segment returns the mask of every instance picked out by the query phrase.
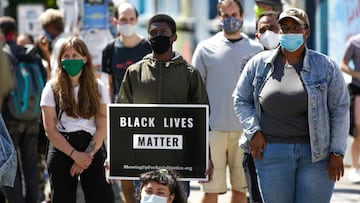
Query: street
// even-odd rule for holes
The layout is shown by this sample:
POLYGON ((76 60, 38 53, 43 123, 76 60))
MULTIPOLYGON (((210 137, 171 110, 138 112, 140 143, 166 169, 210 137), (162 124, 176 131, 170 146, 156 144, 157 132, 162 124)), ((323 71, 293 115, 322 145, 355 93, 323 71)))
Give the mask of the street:
MULTIPOLYGON (((335 188, 331 203, 360 203, 360 184, 354 184, 349 181, 347 177, 347 174, 349 170, 349 166, 345 168, 345 173, 344 177, 342 177, 340 181, 335 184, 335 188)), ((192 181, 191 184, 191 191, 188 203, 198 203, 201 201, 202 193, 200 190, 200 185, 196 182, 192 181)), ((221 203, 230 203, 230 191, 229 189, 227 193, 223 195, 219 195, 218 202, 221 203)))

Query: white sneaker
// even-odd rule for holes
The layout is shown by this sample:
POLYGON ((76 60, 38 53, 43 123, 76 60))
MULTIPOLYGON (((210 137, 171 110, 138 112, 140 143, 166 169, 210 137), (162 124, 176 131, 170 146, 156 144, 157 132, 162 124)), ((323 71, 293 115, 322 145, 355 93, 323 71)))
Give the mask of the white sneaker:
POLYGON ((351 168, 348 175, 348 179, 353 183, 360 183, 360 171, 359 169, 351 168))

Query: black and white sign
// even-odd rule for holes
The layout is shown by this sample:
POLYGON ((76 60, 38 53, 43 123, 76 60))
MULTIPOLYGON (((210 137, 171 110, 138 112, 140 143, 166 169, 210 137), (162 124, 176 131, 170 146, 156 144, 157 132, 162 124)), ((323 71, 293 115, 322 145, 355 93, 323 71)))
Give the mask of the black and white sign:
POLYGON ((152 104, 110 104, 108 107, 108 153, 110 168, 110 178, 117 179, 138 179, 139 175, 144 172, 164 168, 175 170, 182 176, 181 180, 207 180, 204 174, 208 165, 209 150, 208 139, 208 118, 209 112, 208 105, 184 105, 152 104))

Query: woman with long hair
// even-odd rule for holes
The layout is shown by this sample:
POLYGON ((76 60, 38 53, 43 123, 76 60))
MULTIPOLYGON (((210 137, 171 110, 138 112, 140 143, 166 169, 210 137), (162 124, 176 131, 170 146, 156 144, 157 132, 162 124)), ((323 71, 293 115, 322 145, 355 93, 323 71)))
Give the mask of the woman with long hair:
POLYGON ((107 91, 105 85, 96 78, 91 59, 90 53, 85 43, 80 38, 74 37, 65 41, 60 50, 56 78, 48 82, 45 87, 42 94, 41 103, 44 128, 47 136, 50 141, 48 151, 47 160, 51 186, 51 201, 55 203, 59 202, 76 203, 76 191, 79 178, 85 197, 86 202, 114 202, 114 197, 111 186, 106 182, 105 171, 103 165, 105 158, 105 151, 103 143, 107 133, 106 116, 106 104, 111 102, 107 91))

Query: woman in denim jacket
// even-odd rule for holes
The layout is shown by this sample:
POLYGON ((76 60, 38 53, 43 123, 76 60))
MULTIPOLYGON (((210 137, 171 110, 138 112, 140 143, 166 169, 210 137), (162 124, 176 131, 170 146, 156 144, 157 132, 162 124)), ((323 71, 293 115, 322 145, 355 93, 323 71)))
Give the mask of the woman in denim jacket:
POLYGON ((17 166, 17 161, 16 152, 10 136, 8 132, 1 114, 0 112, 0 186, 6 186, 13 187, 16 174, 17 166))
MULTIPOLYGON (((14 182, 16 174, 17 166, 17 161, 16 152, 10 136, 5 125, 5 124, 0 111, 0 186, 8 186, 13 187, 14 182)), ((0 110, 2 107, 3 97, 5 97, 8 92, 12 87, 12 80, 10 70, 10 66, 8 65, 7 58, 3 51, 0 49, 0 62, 1 60, 0 69, 0 82, 1 80, 0 88, 0 110)), ((3 35, 0 30, 0 47, 3 48, 3 35)))
POLYGON ((244 129, 244 136, 250 144, 249 149, 255 161, 263 201, 267 203, 310 202, 325 203, 330 202, 334 186, 334 182, 344 175, 343 158, 346 148, 346 143, 349 124, 349 95, 341 72, 335 62, 328 57, 312 50, 306 49, 305 42, 310 34, 309 19, 303 10, 292 8, 282 13, 278 22, 280 26, 280 47, 275 50, 265 51, 253 57, 246 65, 241 75, 234 93, 234 104, 236 113, 244 129))

